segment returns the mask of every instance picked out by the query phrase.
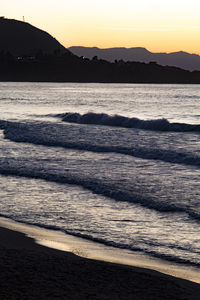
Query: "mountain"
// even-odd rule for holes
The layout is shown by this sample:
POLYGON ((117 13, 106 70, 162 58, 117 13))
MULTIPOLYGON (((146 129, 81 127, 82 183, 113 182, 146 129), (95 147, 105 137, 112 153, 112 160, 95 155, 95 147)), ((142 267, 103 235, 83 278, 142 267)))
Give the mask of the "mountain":
POLYGON ((3 17, 0 17, 0 51, 9 52, 13 55, 18 56, 31 55, 35 55, 39 51, 49 54, 59 50, 59 52, 70 52, 66 48, 62 46, 59 42, 48 33, 33 26, 28 23, 11 19, 7 19, 3 17))
MULTIPOLYGON (((138 48, 134 49, 135 55, 135 59, 128 57, 128 62, 120 59, 124 48, 113 49, 114 55, 118 60, 111 62, 100 58, 101 49, 92 53, 92 59, 84 58, 79 52, 80 57, 74 54, 63 46, 49 34, 27 23, 19 21, 6 19, 0 16, 0 81, 7 81, 58 82, 98 82, 123 83, 200 83, 200 71, 188 71, 177 67, 163 66, 156 63, 154 58, 151 58, 149 63, 142 62, 138 62, 137 56, 142 55, 144 61, 148 55, 151 56, 150 52, 143 48, 138 48)), ((128 49, 124 50, 129 53, 128 49)))
POLYGON ((130 48, 112 48, 102 49, 95 47, 89 47, 73 46, 68 49, 74 54, 79 56, 83 56, 91 59, 92 57, 96 56, 100 59, 104 59, 112 62, 116 60, 133 61, 143 62, 148 63, 154 61, 161 65, 165 65, 174 66, 188 70, 192 71, 195 70, 200 70, 200 56, 196 54, 191 54, 182 51, 178 52, 169 53, 153 53, 144 48, 140 47, 130 48))

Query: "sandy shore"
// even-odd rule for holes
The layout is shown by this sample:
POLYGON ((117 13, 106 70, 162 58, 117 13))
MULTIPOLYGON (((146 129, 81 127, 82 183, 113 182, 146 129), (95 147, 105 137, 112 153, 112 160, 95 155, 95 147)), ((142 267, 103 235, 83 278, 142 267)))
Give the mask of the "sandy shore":
POLYGON ((52 249, 36 244, 33 239, 27 237, 21 233, 3 228, 0 229, 0 299, 86 299, 153 299, 151 300, 174 299, 200 299, 200 285, 194 283, 169 276, 155 271, 133 267, 92 260, 79 257, 71 253, 52 249))

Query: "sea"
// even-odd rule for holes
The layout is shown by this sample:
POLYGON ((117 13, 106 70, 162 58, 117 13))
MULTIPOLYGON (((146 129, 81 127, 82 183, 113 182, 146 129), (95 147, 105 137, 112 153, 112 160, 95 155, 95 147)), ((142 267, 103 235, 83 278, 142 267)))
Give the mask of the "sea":
POLYGON ((0 216, 14 221, 59 231, 116 248, 145 254, 150 256, 190 267, 200 268, 200 89, 198 85, 142 84, 54 83, 0 82, 0 216))

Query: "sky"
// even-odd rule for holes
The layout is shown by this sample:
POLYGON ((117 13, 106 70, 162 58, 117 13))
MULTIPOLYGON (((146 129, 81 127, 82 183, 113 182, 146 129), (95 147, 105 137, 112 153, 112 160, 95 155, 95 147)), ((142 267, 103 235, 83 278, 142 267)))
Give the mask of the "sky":
POLYGON ((25 17, 25 21, 35 26, 48 32, 66 47, 73 46, 87 46, 91 47, 96 46, 101 48, 120 47, 144 47, 153 52, 166 52, 185 51, 200 54, 200 0, 139 0, 69 0, 0 0, 0 15, 9 18, 21 20, 25 17))

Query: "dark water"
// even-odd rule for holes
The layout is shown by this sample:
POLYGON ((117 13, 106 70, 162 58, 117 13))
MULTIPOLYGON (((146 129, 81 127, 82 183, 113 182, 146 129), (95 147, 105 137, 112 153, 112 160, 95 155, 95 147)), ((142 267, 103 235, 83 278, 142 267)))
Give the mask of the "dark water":
POLYGON ((200 110, 200 94, 198 86, 170 85, 67 84, 3 83, 0 87, 0 103, 1 113, 0 130, 1 134, 0 145, 1 152, 0 161, 0 207, 1 215, 16 220, 49 228, 57 228, 72 234, 94 240, 120 248, 135 250, 170 260, 196 266, 200 266, 200 240, 199 236, 200 214, 200 124, 199 120, 200 110))

